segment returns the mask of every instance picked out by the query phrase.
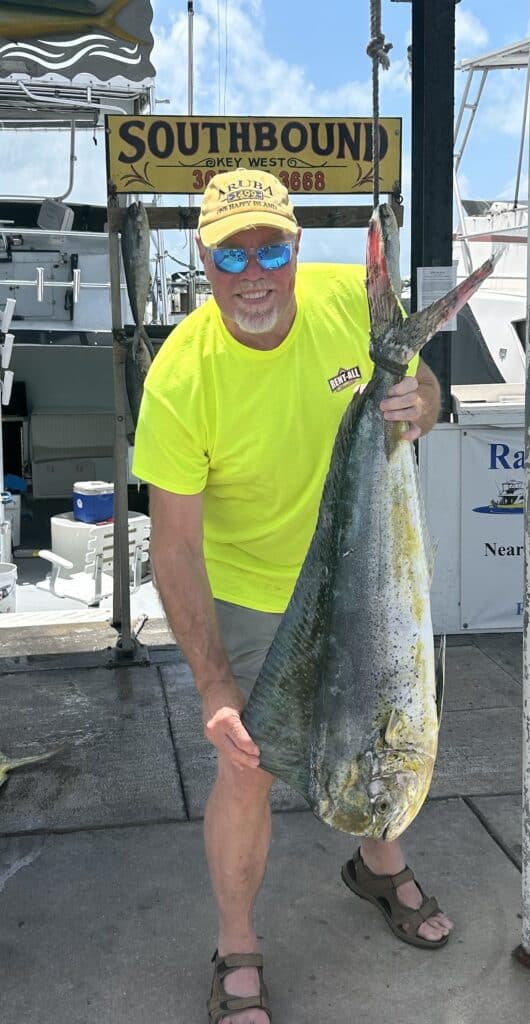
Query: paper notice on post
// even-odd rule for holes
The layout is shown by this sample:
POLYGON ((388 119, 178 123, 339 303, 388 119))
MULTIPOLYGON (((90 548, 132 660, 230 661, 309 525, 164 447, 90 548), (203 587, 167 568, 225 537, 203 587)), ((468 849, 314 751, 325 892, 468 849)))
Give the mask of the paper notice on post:
MULTIPOLYGON (((421 310, 436 300, 443 297, 456 286, 457 267, 456 262, 451 266, 417 267, 417 309, 421 310)), ((441 332, 457 331, 457 317, 455 316, 441 327, 441 332)))

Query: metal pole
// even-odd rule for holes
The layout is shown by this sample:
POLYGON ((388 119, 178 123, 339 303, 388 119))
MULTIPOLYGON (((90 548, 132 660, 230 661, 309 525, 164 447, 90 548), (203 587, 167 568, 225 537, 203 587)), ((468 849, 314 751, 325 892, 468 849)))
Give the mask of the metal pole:
POLYGON ((156 233, 157 270, 159 276, 160 284, 160 289, 162 312, 162 324, 169 324, 169 313, 167 287, 167 276, 165 254, 165 245, 164 236, 161 230, 157 228, 156 233))
POLYGON ((527 125, 528 121, 528 108, 530 81, 530 63, 527 71, 525 92, 523 118, 520 149, 518 161, 516 183, 514 199, 514 208, 517 208, 519 200, 519 192, 521 176, 527 125))
MULTIPOLYGON (((530 969, 530 645, 530 534, 529 529, 530 493, 530 259, 527 247, 527 290, 526 313, 526 380, 525 403, 525 498, 524 521, 524 575, 523 590, 524 610, 523 633, 523 766, 522 789, 522 942, 514 951, 515 958, 526 967, 530 969)), ((528 199, 530 205, 530 176, 529 174, 528 199)), ((530 75, 530 54, 529 56, 529 77, 530 75)))
POLYGON ((135 640, 131 634, 129 574, 128 501, 128 445, 126 433, 125 368, 126 349, 122 341, 124 337, 121 309, 120 268, 120 251, 117 231, 111 227, 110 209, 117 204, 117 200, 109 195, 108 203, 109 217, 109 255, 113 340, 113 364, 115 424, 114 473, 114 506, 113 627, 119 631, 120 637, 118 643, 121 652, 129 654, 135 650, 135 640))
MULTIPOLYGON (((162 324, 168 324, 169 320, 169 314, 166 273, 165 248, 165 243, 163 233, 158 227, 155 233, 155 244, 157 257, 155 275, 155 285, 157 276, 160 283, 160 294, 162 310, 162 324)), ((156 99, 154 85, 149 88, 149 113, 156 113, 156 99)), ((161 204, 163 198, 157 193, 153 199, 155 205, 161 204)))
POLYGON ((0 342, 2 346, 2 357, 0 367, 0 497, 0 562, 9 563, 12 556, 11 543, 11 528, 10 521, 5 518, 5 512, 2 497, 4 490, 3 432, 2 421, 2 404, 8 404, 13 375, 8 369, 11 353, 11 347, 7 348, 12 340, 9 330, 16 303, 15 299, 7 298, 3 312, 0 318, 0 342))
MULTIPOLYGON (((188 10, 188 115, 193 116, 193 19, 194 13, 193 4, 193 0, 188 0, 187 8, 188 10)), ((196 276, 195 245, 194 232, 190 229, 189 236, 189 272, 188 295, 188 313, 192 312, 195 308, 196 304, 196 276)), ((194 195, 189 195, 189 206, 194 207, 194 195)))

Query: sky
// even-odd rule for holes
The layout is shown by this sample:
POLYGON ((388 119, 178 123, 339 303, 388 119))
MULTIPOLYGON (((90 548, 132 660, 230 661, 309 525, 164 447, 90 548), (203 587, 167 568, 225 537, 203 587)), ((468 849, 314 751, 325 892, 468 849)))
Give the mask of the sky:
MULTIPOLYGON (((350 116, 371 114, 371 62, 365 52, 370 35, 370 0, 332 0, 323 8, 314 0, 195 0, 193 26, 194 58, 193 113, 204 115, 350 116)), ((523 109, 525 74, 519 71, 491 72, 461 167, 461 193, 467 198, 513 198, 523 109)), ((389 70, 380 72, 380 115, 403 118, 403 185, 405 224, 402 234, 402 273, 405 277, 410 228, 410 122, 411 84, 406 51, 411 39, 411 4, 382 0, 382 29, 391 45, 389 70)), ((30 145, 22 134, 4 133, 0 135, 2 162, 2 194, 57 195, 64 191, 68 177, 68 139, 64 134, 50 145, 52 137, 33 136, 30 145)), ((153 0, 153 63, 157 72, 155 91, 158 113, 184 114, 188 109, 188 20, 186 0, 153 0)), ((529 36, 530 0, 462 0, 456 7, 456 61, 481 55, 529 36)), ((362 229, 305 230, 301 258, 311 260, 363 262, 366 233, 362 229)), ((82 202, 107 202, 103 138, 95 147, 90 134, 78 139, 75 186, 70 198, 82 202)), ((188 239, 184 232, 169 232, 165 244, 174 257, 187 262, 188 239)), ((455 72, 456 108, 465 80, 464 73, 455 72)), ((527 198, 526 161, 520 197, 527 198)), ((171 197, 170 202, 187 204, 187 197, 171 197)), ((344 196, 325 199, 343 205, 344 196)), ((371 202, 370 196, 358 197, 362 203, 371 202)), ((321 196, 309 201, 322 204, 321 196)))

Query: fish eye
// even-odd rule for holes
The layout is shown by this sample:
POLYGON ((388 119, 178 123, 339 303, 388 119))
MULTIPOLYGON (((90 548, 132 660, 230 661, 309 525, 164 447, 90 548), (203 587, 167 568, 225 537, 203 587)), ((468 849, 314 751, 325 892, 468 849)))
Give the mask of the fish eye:
POLYGON ((388 799, 384 797, 378 797, 374 802, 374 810, 378 813, 386 813, 388 810, 390 805, 388 799))

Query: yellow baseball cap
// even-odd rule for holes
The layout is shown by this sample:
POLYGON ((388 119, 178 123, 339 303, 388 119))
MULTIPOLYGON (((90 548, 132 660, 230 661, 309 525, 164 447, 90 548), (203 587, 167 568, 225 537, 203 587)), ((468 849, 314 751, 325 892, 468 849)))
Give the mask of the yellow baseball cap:
POLYGON ((198 225, 198 230, 201 240, 206 247, 213 247, 237 232, 256 227, 270 227, 279 229, 293 235, 297 232, 298 226, 287 190, 275 176, 264 171, 239 168, 234 171, 219 173, 211 179, 204 193, 198 225))

